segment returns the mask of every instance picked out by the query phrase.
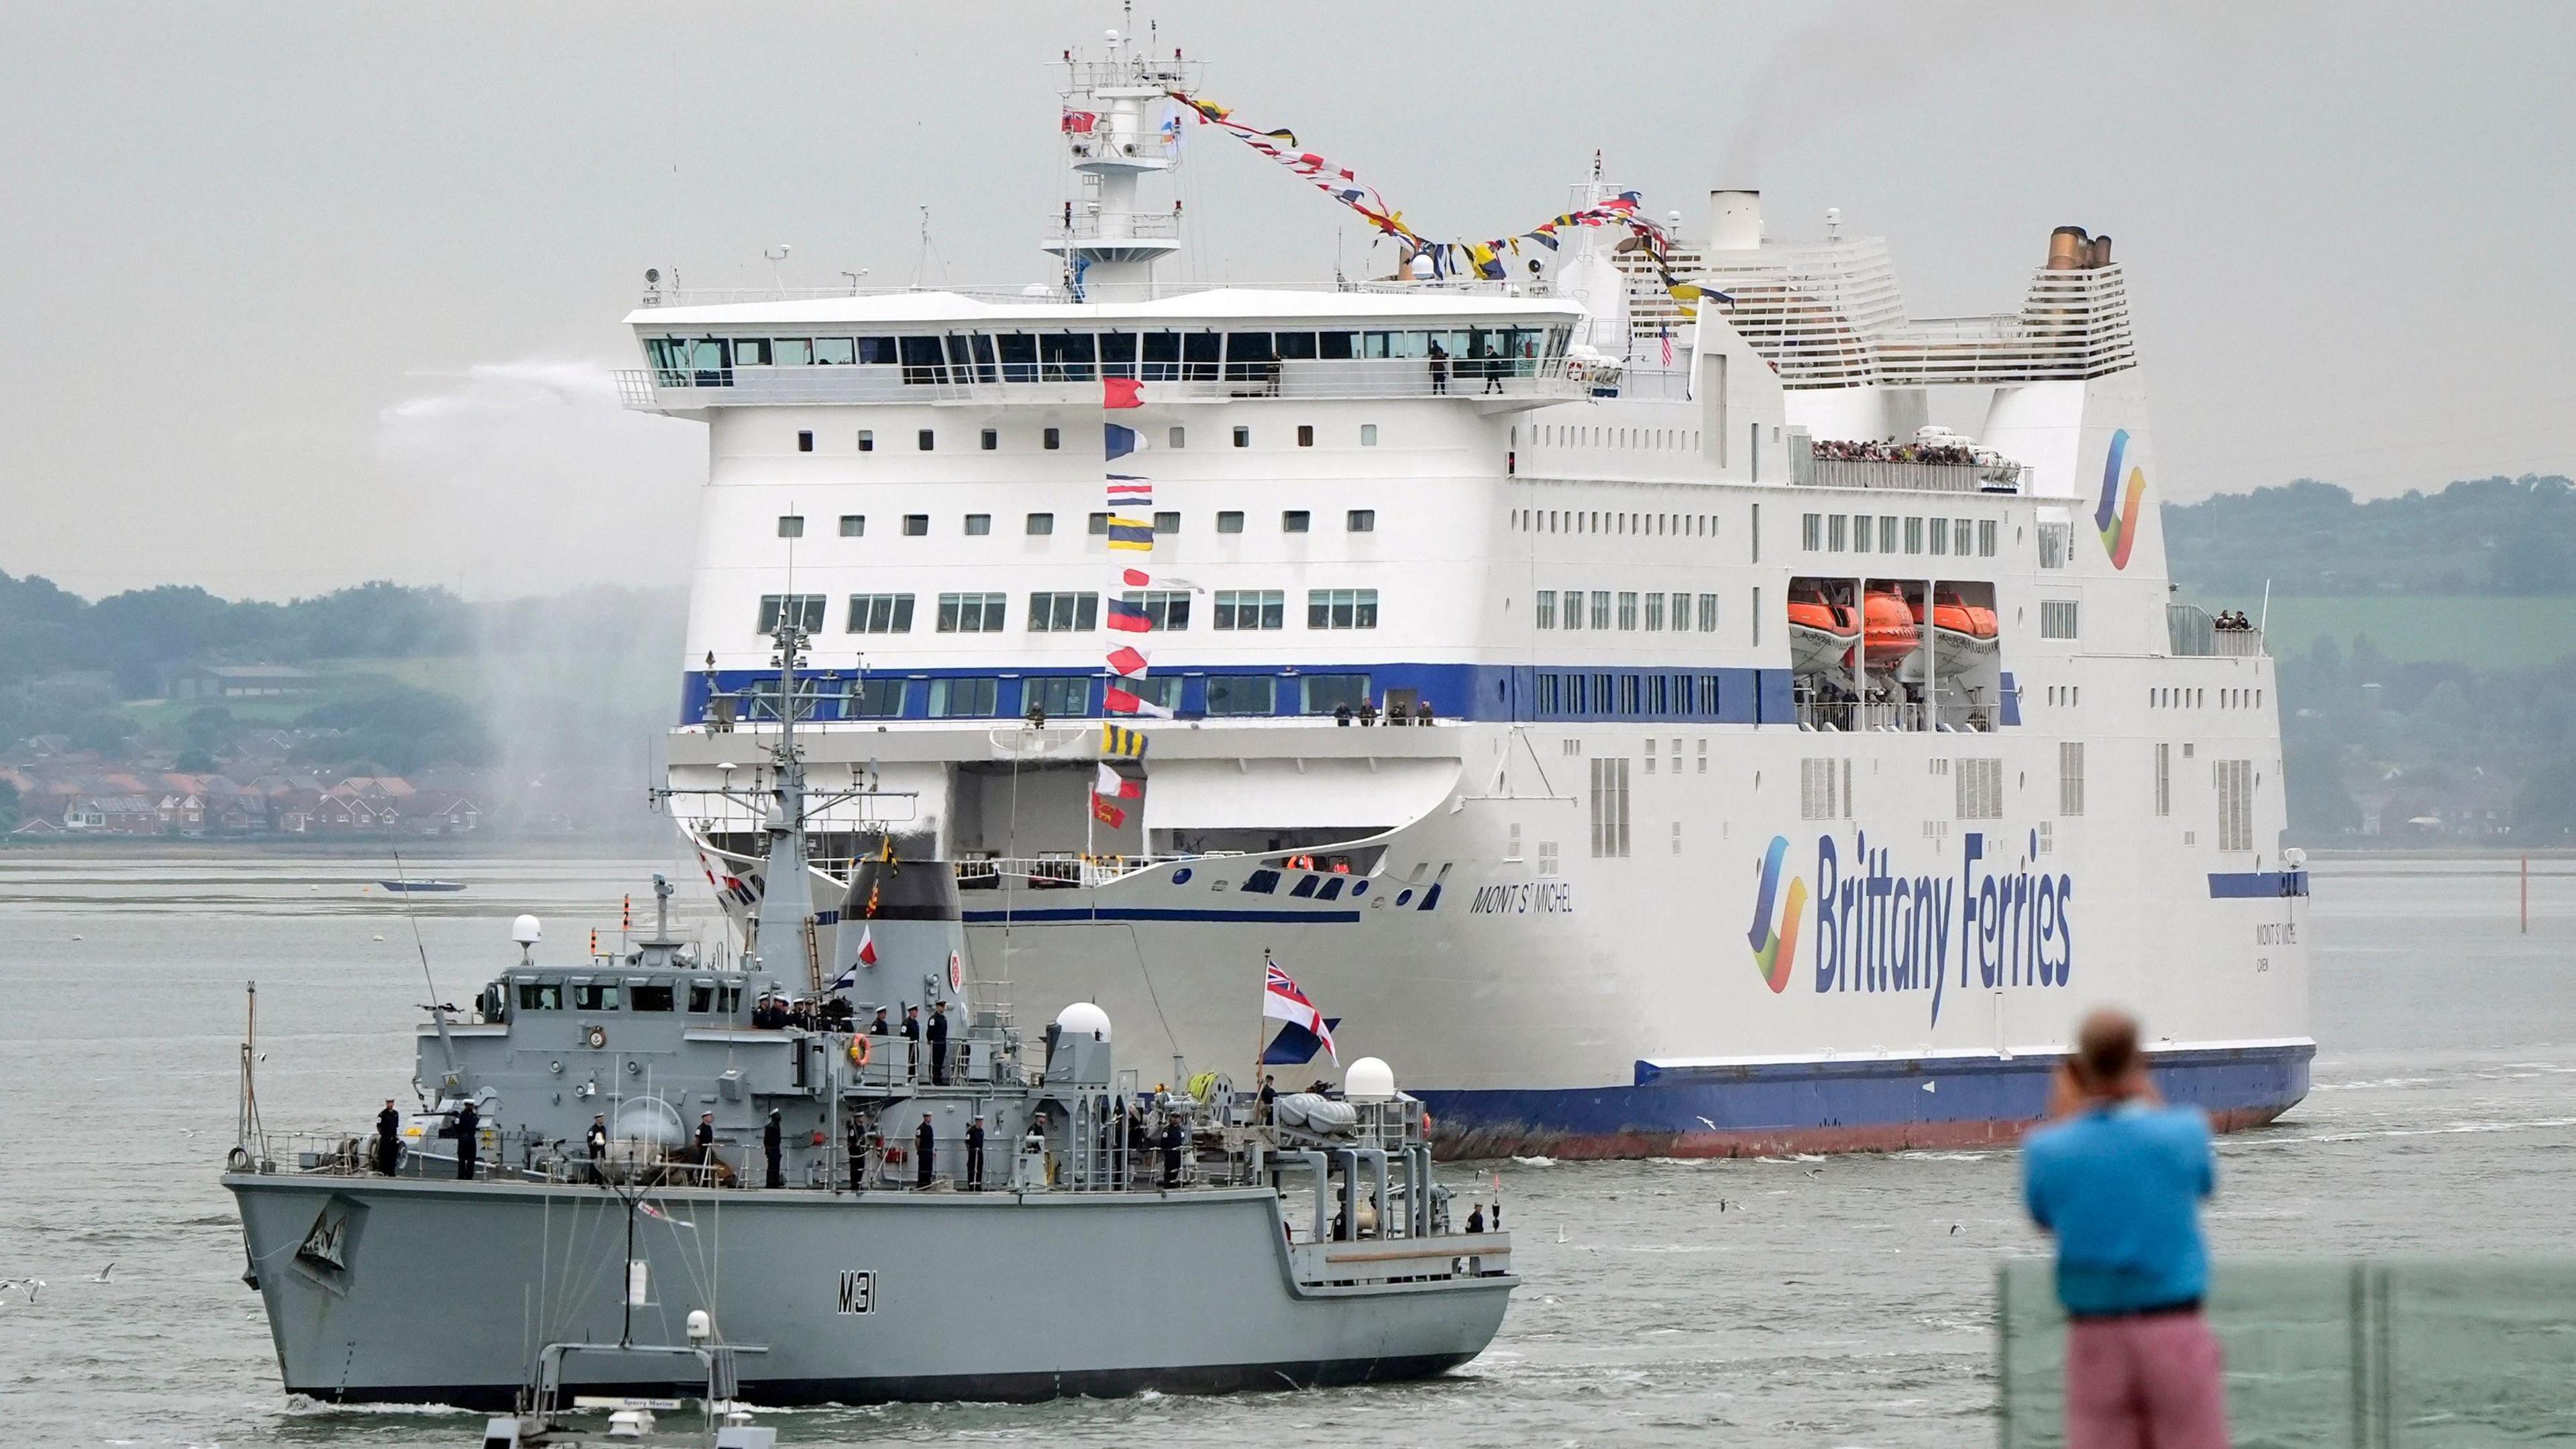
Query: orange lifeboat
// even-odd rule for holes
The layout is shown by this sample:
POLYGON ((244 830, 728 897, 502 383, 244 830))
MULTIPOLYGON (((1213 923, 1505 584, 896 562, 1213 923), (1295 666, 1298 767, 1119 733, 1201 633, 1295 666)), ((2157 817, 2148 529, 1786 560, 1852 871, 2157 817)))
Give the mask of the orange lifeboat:
POLYGON ((1884 670, 1895 665, 1915 650, 1922 638, 1916 615, 1901 591, 1893 589, 1873 589, 1864 598, 1868 661, 1871 668, 1884 670))
POLYGON ((1824 673, 1848 668, 1848 656, 1860 633, 1849 606, 1828 602, 1820 590, 1808 589, 1791 593, 1787 607, 1788 629, 1794 672, 1809 674, 1824 673))
MULTIPOLYGON (((1993 609, 1964 602, 1953 592, 1943 591, 1935 596, 1931 620, 1938 657, 1937 666, 1944 672, 1960 671, 1992 655, 1999 645, 1999 628, 1993 609)), ((1923 620, 1923 610, 1918 603, 1910 608, 1910 618, 1919 626, 1923 620)))

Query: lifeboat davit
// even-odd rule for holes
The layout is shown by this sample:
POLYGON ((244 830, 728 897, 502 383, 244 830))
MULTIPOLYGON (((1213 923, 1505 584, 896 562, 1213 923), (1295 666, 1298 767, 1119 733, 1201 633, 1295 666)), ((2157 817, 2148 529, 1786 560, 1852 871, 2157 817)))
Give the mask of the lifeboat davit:
POLYGON ((1787 607, 1789 636, 1793 671, 1804 674, 1828 673, 1848 669, 1849 653, 1860 635, 1850 607, 1828 602, 1819 591, 1808 591, 1791 595, 1787 607))
MULTIPOLYGON (((1999 628, 1993 609, 1965 602, 1955 595, 1945 592, 1935 597, 1931 622, 1937 655, 1936 666, 1944 675, 1962 671, 1991 658, 1999 646, 1999 628)), ((1924 619, 1920 604, 1913 604, 1909 610, 1911 620, 1919 626, 1924 619)))
POLYGON ((1869 590, 1864 599, 1868 663, 1873 670, 1885 670, 1897 665, 1916 649, 1922 637, 1917 615, 1901 592, 1893 589, 1869 590))

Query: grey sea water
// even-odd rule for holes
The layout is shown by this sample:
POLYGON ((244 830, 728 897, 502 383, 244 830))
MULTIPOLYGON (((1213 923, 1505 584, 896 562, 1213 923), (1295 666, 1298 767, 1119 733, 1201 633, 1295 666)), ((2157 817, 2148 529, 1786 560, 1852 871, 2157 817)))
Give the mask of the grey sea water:
MULTIPOLYGON (((407 920, 360 862, 262 856, 45 858, 0 854, 0 1277, 47 1280, 35 1302, 0 1293, 0 1442, 14 1445, 467 1444, 480 1421, 458 1413, 323 1408, 283 1394, 218 1171, 233 1128, 244 980, 260 981, 260 1096, 269 1126, 362 1129, 383 1095, 408 1095, 412 1024, 426 991, 407 920)), ((1992 1444, 1992 1269, 1998 1257, 2042 1249, 2017 1212, 2013 1155, 1999 1150, 1776 1162, 1496 1163, 1527 1282, 1489 1354, 1434 1383, 1314 1393, 815 1411, 774 1417, 796 1446, 946 1441, 1082 1445, 1979 1445, 1992 1444)), ((2534 878, 2532 933, 2517 934, 2510 864, 2349 860, 2320 867, 2313 906, 2316 1093, 2272 1128, 2225 1139, 2212 1230, 2220 1252, 2290 1255, 2543 1253, 2576 1239, 2576 882, 2563 863, 2534 878)), ((468 892, 414 905, 443 999, 463 1000, 509 955, 508 918, 533 910, 569 952, 593 924, 614 931, 620 894, 642 890, 651 860, 440 862, 468 892)))

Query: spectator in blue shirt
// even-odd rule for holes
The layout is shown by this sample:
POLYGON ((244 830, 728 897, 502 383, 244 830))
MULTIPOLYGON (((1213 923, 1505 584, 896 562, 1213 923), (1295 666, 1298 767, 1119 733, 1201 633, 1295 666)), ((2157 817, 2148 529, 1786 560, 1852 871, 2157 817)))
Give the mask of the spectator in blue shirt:
POLYGON ((2060 1067, 2052 1086, 2048 1123, 2030 1133, 2024 1149, 2025 1201, 2036 1223, 2057 1239, 2056 1288, 2071 1321, 2066 1370, 2068 1449, 2224 1449, 2228 1442, 2221 1350, 2200 1311, 2209 1273, 2197 1205, 2214 1190, 2214 1160, 2207 1120, 2197 1109, 2164 1106, 2147 1074, 2136 1021, 2121 1012, 2100 1009, 2081 1022, 2075 1051, 2060 1067))

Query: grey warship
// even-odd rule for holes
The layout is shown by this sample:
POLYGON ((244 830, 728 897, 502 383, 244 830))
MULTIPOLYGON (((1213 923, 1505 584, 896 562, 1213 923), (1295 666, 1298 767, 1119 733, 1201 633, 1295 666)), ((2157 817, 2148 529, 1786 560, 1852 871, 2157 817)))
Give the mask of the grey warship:
MULTIPOLYGON (((1377 1062, 1353 1062, 1342 1095, 1294 1094, 1268 1102, 1209 1073, 1153 1091, 1112 1063, 1112 1023, 1095 1005, 1072 1003, 1033 1041, 966 971, 954 867, 900 857, 890 838, 856 874, 840 910, 847 956, 819 957, 804 852, 809 790, 791 711, 778 721, 755 792, 765 797, 768 885, 751 942, 736 960, 706 959, 669 929, 668 884, 656 878, 656 926, 639 944, 567 963, 538 958, 536 921, 520 919, 521 955, 464 1009, 433 1005, 417 1030, 415 1138, 268 1132, 258 1120, 246 1046, 243 1127, 222 1179, 240 1209, 250 1283, 262 1297, 286 1389, 319 1400, 523 1408, 547 1344, 638 1345, 635 1355, 587 1351, 557 1385, 564 1393, 649 1394, 669 1385, 670 1364, 641 1345, 675 1343, 699 1311, 719 1342, 743 1347, 739 1398, 768 1405, 1198 1392, 1344 1384, 1435 1375, 1475 1358, 1496 1334, 1515 1283, 1507 1234, 1462 1232, 1433 1169, 1429 1118, 1377 1062), (909 1007, 950 1030, 898 1036, 909 1007)), ((780 697, 794 700, 803 632, 780 623, 780 697)))

